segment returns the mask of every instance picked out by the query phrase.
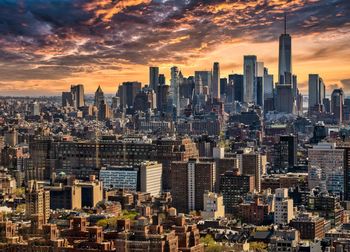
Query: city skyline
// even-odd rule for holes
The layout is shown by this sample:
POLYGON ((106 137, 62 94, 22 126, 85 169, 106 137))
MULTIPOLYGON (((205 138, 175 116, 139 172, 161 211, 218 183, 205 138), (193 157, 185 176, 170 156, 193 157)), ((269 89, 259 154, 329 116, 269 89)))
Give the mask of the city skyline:
POLYGON ((243 73, 243 55, 256 55, 259 61, 263 61, 265 65, 274 76, 274 82, 278 80, 278 38, 284 31, 284 12, 288 13, 287 31, 293 38, 293 73, 298 74, 298 87, 303 94, 307 94, 308 73, 318 73, 325 81, 328 96, 333 88, 342 87, 348 94, 350 87, 349 50, 347 45, 349 38, 349 18, 345 15, 350 8, 350 3, 344 0, 332 1, 312 1, 305 3, 301 1, 263 1, 242 3, 231 1, 156 1, 134 0, 130 1, 80 1, 1 1, 0 30, 4 35, 0 40, 0 67, 2 95, 58 95, 72 84, 83 83, 87 93, 93 93, 100 84, 105 93, 115 93, 118 85, 125 81, 140 81, 144 84, 148 84, 148 66, 157 65, 167 78, 167 84, 170 84, 170 67, 177 66, 185 76, 194 75, 195 70, 211 70, 213 62, 220 62, 221 78, 231 73, 243 73))

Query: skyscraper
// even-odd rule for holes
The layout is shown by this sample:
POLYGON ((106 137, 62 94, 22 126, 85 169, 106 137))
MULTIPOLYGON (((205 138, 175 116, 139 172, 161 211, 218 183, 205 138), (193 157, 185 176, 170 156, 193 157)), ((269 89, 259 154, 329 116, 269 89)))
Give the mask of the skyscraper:
POLYGON ((271 98, 273 98, 273 75, 268 73, 268 69, 266 68, 264 68, 264 100, 271 98))
POLYGON ((276 95, 274 104, 275 108, 275 110, 282 113, 292 114, 296 113, 295 112, 296 107, 295 100, 293 93, 292 85, 290 84, 279 84, 277 85, 276 86, 276 95))
POLYGON ((170 79, 171 85, 171 93, 172 103, 174 107, 175 105, 176 111, 176 115, 179 116, 180 114, 180 99, 179 90, 180 92, 179 86, 180 84, 179 71, 178 67, 175 66, 171 68, 171 81, 170 79))
POLYGON ((100 106, 102 101, 104 101, 104 93, 101 88, 100 85, 99 85, 95 93, 94 103, 94 107, 95 105, 98 109, 100 106))
POLYGON ((212 91, 212 72, 210 71, 195 71, 195 82, 197 86, 197 81, 201 80, 202 84, 202 90, 204 94, 208 94, 208 91, 209 93, 211 89, 212 91))
POLYGON ((78 84, 76 85, 72 85, 71 87, 71 91, 73 103, 74 108, 79 108, 85 106, 84 93, 84 86, 82 84, 78 84))
POLYGON ((256 104, 263 107, 264 101, 264 63, 262 62, 257 62, 256 65, 256 79, 257 93, 256 104))
POLYGON ((136 95, 141 91, 141 83, 139 82, 133 81, 135 82, 123 82, 121 86, 120 84, 118 91, 118 95, 120 98, 120 103, 122 108, 129 108, 133 106, 136 95))
POLYGON ((218 62, 215 62, 213 65, 213 69, 212 90, 212 94, 211 94, 213 98, 220 98, 220 67, 218 62))
POLYGON ((158 84, 159 86, 159 67, 149 67, 149 87, 156 91, 157 89, 158 84))
POLYGON ((339 89, 334 89, 331 96, 331 111, 334 115, 335 118, 338 123, 342 123, 343 119, 343 115, 344 97, 344 93, 342 89, 341 88, 339 89))
MULTIPOLYGON (((230 94, 228 94, 230 98, 230 95, 232 96, 232 100, 232 101, 236 101, 243 102, 244 96, 244 88, 243 79, 244 79, 243 75, 236 74, 230 75, 229 76, 229 85, 233 85, 233 93, 232 95, 230 94)), ((231 101, 230 99, 228 100, 231 101)))
POLYGON ((244 70, 243 68, 244 76, 243 80, 244 92, 244 96, 243 101, 247 103, 255 103, 257 99, 257 90, 256 73, 256 69, 257 57, 254 55, 247 55, 249 56, 244 56, 244 70))
POLYGON ((287 24, 286 16, 285 14, 284 25, 284 33, 280 35, 279 40, 279 83, 282 84, 292 84, 292 55, 291 57, 292 51, 292 46, 291 37, 287 32, 286 26, 287 24))
POLYGON ((321 105, 323 104, 323 100, 325 97, 325 86, 323 81, 318 74, 309 74, 308 89, 309 87, 309 99, 308 103, 309 107, 309 111, 314 109, 313 108, 317 105, 321 105))

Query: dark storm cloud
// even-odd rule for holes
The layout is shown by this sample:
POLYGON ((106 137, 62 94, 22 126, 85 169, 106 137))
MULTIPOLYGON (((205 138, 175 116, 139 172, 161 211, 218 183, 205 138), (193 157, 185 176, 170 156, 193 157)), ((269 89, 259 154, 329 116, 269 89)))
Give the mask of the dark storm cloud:
MULTIPOLYGON (((288 31, 295 36, 318 33, 339 28, 349 23, 350 1, 346 0, 294 1, 259 1, 191 0, 177 1, 143 0, 113 1, 97 0, 93 1, 81 0, 30 0, 24 1, 2 0, 0 4, 0 46, 0 73, 4 80, 46 79, 61 79, 78 73, 120 68, 125 64, 172 63, 185 63, 225 41, 252 41, 261 42, 275 40, 282 31, 284 11, 288 12, 288 31), (16 68, 20 64, 21 69, 16 68)), ((331 47, 325 51, 316 52, 309 57, 324 56, 332 52, 336 47, 331 47)))

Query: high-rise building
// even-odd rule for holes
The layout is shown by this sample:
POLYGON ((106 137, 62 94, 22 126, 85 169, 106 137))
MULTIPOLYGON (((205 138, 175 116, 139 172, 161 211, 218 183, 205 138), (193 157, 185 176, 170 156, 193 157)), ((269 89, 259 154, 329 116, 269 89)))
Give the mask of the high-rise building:
POLYGON ((138 93, 140 92, 141 88, 141 83, 139 82, 123 82, 122 85, 119 86, 118 91, 118 95, 120 98, 120 103, 122 108, 129 108, 133 107, 135 98, 138 93))
POLYGON ((331 96, 331 111, 334 115, 336 121, 341 124, 343 121, 343 115, 344 97, 344 93, 342 89, 341 88, 339 89, 334 89, 331 96))
POLYGON ((257 62, 256 65, 256 81, 257 91, 256 104, 263 107, 264 101, 264 91, 265 87, 264 80, 264 70, 265 70, 264 66, 264 62, 257 62))
POLYGON ((220 67, 218 62, 215 62, 213 65, 212 83, 212 91, 211 96, 214 98, 220 98, 220 67))
POLYGON ((261 179, 262 171, 261 156, 259 153, 251 152, 249 153, 237 154, 237 166, 239 170, 239 174, 245 175, 252 176, 254 177, 255 185, 255 189, 259 192, 261 189, 261 179))
POLYGON ((309 74, 308 88, 309 90, 309 99, 308 101, 309 111, 314 110, 312 109, 316 106, 322 105, 323 104, 323 100, 325 97, 325 86, 323 81, 318 74, 309 74))
POLYGON ((159 81, 159 85, 166 85, 166 79, 164 74, 159 74, 159 78, 158 76, 159 81))
POLYGON ((248 193, 254 191, 255 187, 255 181, 254 176, 246 175, 240 175, 237 169, 228 171, 220 175, 220 183, 219 190, 223 197, 223 202, 225 206, 225 211, 230 214, 237 213, 239 204, 241 201, 243 196, 248 193))
POLYGON ((149 193, 153 196, 158 196, 161 194, 162 190, 162 164, 161 164, 157 162, 150 162, 149 161, 141 163, 140 168, 140 179, 141 191, 149 193))
POLYGON ((275 191, 275 205, 274 220, 274 224, 277 225, 284 225, 289 224, 289 222, 293 219, 294 215, 293 210, 293 200, 289 198, 288 197, 288 189, 286 188, 277 188, 275 191))
POLYGON ((285 15, 284 26, 284 33, 280 35, 279 40, 279 83, 282 84, 292 84, 292 44, 291 37, 287 32, 287 27, 286 29, 287 23, 286 17, 285 15))
POLYGON ((156 91, 159 84, 159 67, 149 67, 149 87, 153 89, 155 91, 156 91))
POLYGON ((275 110, 281 113, 294 114, 296 111, 296 107, 295 98, 293 94, 293 89, 291 84, 280 84, 276 85, 276 93, 274 105, 275 106, 275 110))
POLYGON ((72 106, 73 102, 73 100, 72 93, 70 92, 62 92, 62 107, 68 107, 72 106))
POLYGON ((172 170, 172 174, 171 179, 172 183, 171 192, 173 200, 173 205, 181 212, 188 212, 194 210, 203 210, 203 196, 206 191, 214 191, 215 187, 215 168, 216 170, 215 162, 203 161, 199 161, 195 159, 191 159, 188 161, 176 161, 171 163, 172 170))
POLYGON ((75 108, 79 108, 85 106, 84 88, 85 87, 81 84, 76 84, 78 85, 71 85, 71 91, 73 103, 73 107, 75 108))
POLYGON ((33 215, 37 215, 42 217, 44 222, 43 224, 47 223, 48 220, 50 216, 50 193, 49 191, 44 189, 43 184, 39 183, 38 181, 32 180, 28 182, 28 186, 26 189, 25 197, 26 207, 26 214, 28 217, 32 217, 33 215))
POLYGON ((176 116, 180 116, 180 80, 179 71, 178 67, 175 66, 171 68, 171 78, 170 82, 171 82, 170 88, 172 103, 176 110, 176 116))
POLYGON ((228 82, 227 78, 220 78, 220 97, 226 94, 226 90, 228 83, 228 82))
POLYGON ((338 195, 342 195, 344 188, 344 149, 336 149, 336 143, 320 143, 312 148, 308 149, 308 156, 309 160, 308 165, 309 172, 308 181, 308 185, 310 190, 321 185, 321 183, 325 186, 328 192, 338 195), (318 176, 314 176, 317 168, 320 169, 320 176, 318 181, 318 176))
POLYGON ((105 100, 102 100, 99 105, 98 114, 98 120, 103 121, 104 121, 110 118, 111 116, 111 111, 109 106, 106 102, 105 100))
POLYGON ((209 93, 212 89, 212 72, 210 71, 195 71, 195 81, 196 85, 199 80, 201 80, 202 86, 202 91, 203 93, 208 95, 209 93))
POLYGON ((231 75, 229 75, 229 84, 233 86, 233 88, 232 101, 236 101, 243 102, 244 100, 244 79, 243 75, 235 74, 231 75))
POLYGON ((104 93, 101 88, 100 85, 99 85, 95 93, 94 102, 94 106, 97 106, 95 107, 100 108, 101 102, 103 102, 105 100, 104 93))
POLYGON ((293 135, 283 135, 279 137, 279 143, 275 144, 274 147, 272 158, 273 160, 272 165, 274 168, 281 169, 285 169, 296 166, 297 164, 297 136, 293 135))
POLYGON ((274 88, 273 79, 273 75, 268 73, 268 69, 266 68, 264 68, 264 100, 271 98, 273 98, 273 92, 274 88))
POLYGON ((33 116, 39 116, 40 114, 40 103, 36 101, 35 101, 31 104, 30 109, 30 115, 33 116))
POLYGON ((244 56, 244 65, 243 70, 244 76, 243 81, 244 91, 243 89, 244 95, 243 101, 247 103, 256 103, 257 97, 257 90, 256 75, 256 71, 257 57, 254 55, 247 55, 249 56, 244 56))

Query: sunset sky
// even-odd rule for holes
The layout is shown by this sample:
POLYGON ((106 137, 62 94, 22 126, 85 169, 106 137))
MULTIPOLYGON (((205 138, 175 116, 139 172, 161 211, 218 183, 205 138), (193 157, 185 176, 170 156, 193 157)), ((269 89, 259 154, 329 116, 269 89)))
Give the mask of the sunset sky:
POLYGON ((221 62, 221 77, 225 77, 230 73, 242 73, 243 55, 255 54, 274 75, 276 80, 278 53, 278 38, 283 29, 283 20, 284 12, 288 12, 288 31, 293 37, 293 73, 298 75, 299 88, 306 95, 308 73, 319 73, 324 80, 328 91, 338 86, 345 89, 346 94, 350 94, 350 0, 227 0, 78 0, 0 0, 0 95, 58 95, 72 84, 83 83, 87 94, 94 92, 99 84, 106 93, 115 93, 119 84, 124 81, 140 81, 145 84, 148 82, 148 66, 153 65, 160 66, 160 72, 166 74, 169 83, 170 66, 177 65, 185 76, 192 75, 195 70, 210 70, 214 61, 221 62))

